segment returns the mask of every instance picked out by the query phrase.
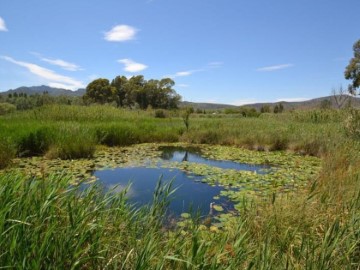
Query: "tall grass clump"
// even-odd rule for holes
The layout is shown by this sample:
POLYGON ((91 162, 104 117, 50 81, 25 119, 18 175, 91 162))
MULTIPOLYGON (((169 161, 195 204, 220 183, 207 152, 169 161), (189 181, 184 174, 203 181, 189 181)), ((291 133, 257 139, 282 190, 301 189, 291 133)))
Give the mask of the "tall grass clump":
POLYGON ((50 128, 46 127, 41 127, 37 129, 29 132, 23 135, 19 139, 17 143, 18 147, 18 156, 23 157, 36 156, 45 154, 48 150, 52 140, 54 136, 53 132, 50 128))
POLYGON ((15 156, 16 152, 14 144, 9 140, 5 138, 1 140, 0 141, 0 169, 4 169, 5 168, 11 164, 12 160, 15 156))
POLYGON ((57 130, 58 133, 54 136, 53 142, 46 154, 47 158, 73 159, 84 158, 89 158, 93 157, 96 147, 96 138, 91 129, 86 128, 79 125, 72 124, 70 125, 65 125, 61 127, 57 130))
POLYGON ((0 198, 2 205, 0 212, 0 264, 2 268, 32 269, 149 269, 160 260, 156 255, 161 254, 165 245, 160 228, 170 190, 171 185, 158 185, 154 197, 154 203, 147 209, 136 210, 126 203, 125 192, 119 193, 114 192, 104 193, 99 185, 91 185, 85 189, 80 186, 69 186, 69 179, 65 176, 51 176, 45 179, 27 178, 14 174, 0 175, 0 198))

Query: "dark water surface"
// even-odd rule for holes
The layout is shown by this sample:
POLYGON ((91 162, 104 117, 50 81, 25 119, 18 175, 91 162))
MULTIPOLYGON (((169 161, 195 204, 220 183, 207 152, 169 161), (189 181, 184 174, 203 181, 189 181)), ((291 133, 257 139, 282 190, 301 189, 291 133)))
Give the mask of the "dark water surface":
MULTIPOLYGON (((173 180, 173 188, 177 188, 176 192, 172 195, 169 210, 173 215, 179 215, 184 212, 194 211, 199 211, 202 216, 215 212, 215 209, 211 210, 210 204, 214 202, 218 205, 222 206, 225 212, 229 211, 234 209, 234 204, 225 197, 221 197, 215 200, 213 196, 218 196, 225 187, 213 186, 200 182, 204 177, 195 175, 176 169, 160 168, 161 162, 158 168, 135 167, 123 168, 119 168, 111 170, 96 171, 94 174, 104 186, 105 190, 123 191, 131 182, 127 195, 129 202, 141 206, 152 202, 154 190, 160 177, 162 177, 163 184, 173 180)), ((177 162, 192 162, 228 169, 253 171, 261 174, 267 172, 263 169, 269 169, 270 167, 266 165, 252 165, 227 161, 209 159, 202 157, 198 149, 194 148, 189 148, 163 147, 161 157, 163 160, 177 162)))
POLYGON ((179 215, 184 212, 188 212, 192 208, 193 212, 199 210, 201 215, 208 215, 210 211, 210 203, 215 201, 217 205, 222 205, 225 211, 233 209, 233 204, 227 199, 222 197, 218 200, 214 200, 213 197, 219 195, 224 188, 216 186, 211 186, 205 183, 199 182, 203 177, 188 174, 178 169, 155 168, 135 167, 133 168, 120 168, 112 170, 97 171, 94 175, 98 178, 104 186, 106 190, 114 189, 119 192, 125 189, 131 183, 130 187, 127 194, 130 203, 134 203, 139 206, 151 203, 156 185, 160 177, 162 177, 162 182, 166 183, 173 180, 173 188, 177 188, 176 192, 171 197, 171 202, 169 208, 170 212, 175 215, 179 215))

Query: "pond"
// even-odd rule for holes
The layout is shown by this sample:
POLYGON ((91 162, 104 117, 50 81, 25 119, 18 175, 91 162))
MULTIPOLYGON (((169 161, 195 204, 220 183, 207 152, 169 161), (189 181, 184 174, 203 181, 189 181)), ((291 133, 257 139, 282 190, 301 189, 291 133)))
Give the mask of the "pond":
MULTIPOLYGON (((147 204, 152 202, 153 194, 160 177, 163 183, 167 183, 172 180, 172 187, 176 189, 174 194, 170 197, 169 213, 173 215, 178 216, 182 213, 191 211, 195 212, 199 211, 200 216, 205 216, 216 212, 210 204, 215 202, 214 197, 219 195, 224 188, 217 186, 212 186, 201 182, 203 177, 190 174, 178 169, 155 168, 137 167, 131 168, 119 168, 112 170, 97 171, 94 175, 99 179, 104 186, 105 190, 114 190, 118 192, 122 191, 128 186, 127 196, 130 203, 139 206, 147 204)), ((229 211, 234 209, 234 205, 230 200, 225 197, 219 197, 216 201, 216 205, 220 206, 225 211, 229 211)))
POLYGON ((285 194, 306 186, 310 181, 316 177, 321 168, 321 159, 314 157, 306 156, 280 151, 252 151, 237 147, 175 143, 148 143, 124 147, 100 148, 96 151, 93 158, 74 160, 47 159, 43 157, 22 158, 14 160, 14 171, 33 177, 42 177, 57 174, 69 176, 69 181, 74 184, 84 181, 102 183, 106 189, 110 189, 117 185, 116 190, 121 190, 131 181, 132 185, 128 195, 130 202, 139 205, 150 203, 155 186, 160 176, 163 175, 163 180, 168 181, 175 177, 174 184, 178 189, 174 195, 170 210, 177 215, 181 212, 187 212, 191 206, 194 211, 200 209, 201 215, 207 215, 210 211, 210 203, 215 202, 216 209, 220 209, 224 212, 243 209, 245 201, 271 198, 275 194, 285 194))
MULTIPOLYGON (((178 216, 182 213, 191 211, 198 212, 202 217, 211 214, 216 214, 217 210, 226 212, 234 210, 234 203, 227 198, 218 196, 222 191, 230 189, 217 185, 210 185, 204 182, 204 176, 199 175, 175 168, 164 168, 161 160, 155 168, 143 167, 137 167, 119 168, 108 170, 95 171, 94 175, 103 185, 106 190, 122 191, 131 183, 127 193, 128 198, 130 203, 135 204, 139 206, 151 203, 154 190, 160 177, 164 183, 173 180, 173 187, 177 190, 171 198, 171 202, 169 206, 169 212, 174 215, 178 216)), ((213 167, 218 167, 223 169, 244 170, 261 173, 265 173, 264 169, 269 169, 268 165, 252 165, 230 161, 215 160, 202 157, 198 149, 191 148, 167 147, 159 148, 162 152, 160 156, 162 160, 174 162, 186 162, 204 164, 213 167)))

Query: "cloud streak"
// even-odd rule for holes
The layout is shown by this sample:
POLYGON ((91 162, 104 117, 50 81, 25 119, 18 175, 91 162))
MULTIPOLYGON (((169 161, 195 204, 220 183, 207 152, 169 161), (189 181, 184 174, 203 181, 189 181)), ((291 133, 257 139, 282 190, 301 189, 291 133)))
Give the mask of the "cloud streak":
POLYGON ((176 73, 164 76, 165 77, 173 78, 173 79, 177 77, 184 77, 189 76, 193 74, 199 72, 203 72, 212 69, 221 67, 224 64, 221 62, 209 62, 205 67, 197 69, 188 70, 176 72, 176 73))
POLYGON ((127 25, 118 25, 116 26, 115 26, 109 31, 105 33, 104 39, 111 42, 122 42, 135 39, 136 34, 138 31, 137 29, 131 26, 127 25))
POLYGON ((257 71, 262 72, 270 72, 284 69, 289 68, 295 66, 292 64, 279 64, 281 65, 277 65, 262 67, 257 69, 257 71))
POLYGON ((138 63, 130 59, 120 59, 116 62, 118 62, 125 65, 124 69, 125 71, 133 73, 141 71, 146 69, 148 66, 144 64, 138 63))
POLYGON ((65 70, 72 71, 78 71, 83 69, 79 66, 73 63, 68 62, 60 59, 40 58, 43 61, 48 63, 52 65, 58 66, 65 70))
POLYGON ((8 31, 7 27, 6 26, 5 22, 0 16, 0 31, 8 31))
POLYGON ((48 81, 48 84, 53 87, 59 87, 67 89, 76 90, 76 89, 84 87, 84 84, 80 81, 70 77, 66 76, 64 76, 53 71, 32 63, 25 62, 21 61, 18 61, 8 56, 1 56, 1 58, 7 61, 17 65, 25 68, 30 72, 35 75, 48 81))

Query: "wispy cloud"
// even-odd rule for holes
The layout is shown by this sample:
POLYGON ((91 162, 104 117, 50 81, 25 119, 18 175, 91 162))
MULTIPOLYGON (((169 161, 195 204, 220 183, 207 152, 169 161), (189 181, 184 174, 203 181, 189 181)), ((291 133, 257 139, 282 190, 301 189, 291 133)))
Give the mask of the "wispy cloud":
POLYGON ((222 62, 211 62, 204 67, 197 69, 186 70, 177 72, 173 74, 170 74, 163 77, 167 77, 172 78, 180 77, 184 77, 189 76, 193 74, 198 72, 202 72, 206 71, 210 69, 217 68, 221 67, 223 64, 222 62))
POLYGON ((174 74, 168 76, 171 78, 180 77, 184 77, 192 75, 193 73, 203 71, 200 69, 196 69, 198 70, 190 70, 177 72, 174 74))
POLYGON ((132 73, 141 71, 146 69, 148 66, 144 64, 138 63, 130 59, 121 59, 117 61, 125 65, 124 70, 128 72, 132 72, 132 73))
POLYGON ((68 62, 60 59, 40 58, 43 61, 48 63, 52 65, 58 66, 65 70, 72 71, 78 71, 83 69, 79 66, 73 63, 68 62))
POLYGON ((6 26, 5 22, 0 16, 0 31, 8 31, 7 27, 6 26))
POLYGON ((47 80, 49 85, 55 87, 59 87, 67 89, 76 90, 76 89, 84 87, 84 84, 80 81, 70 77, 66 76, 64 76, 53 71, 32 63, 25 62, 21 61, 18 61, 8 56, 1 56, 1 58, 7 61, 22 67, 26 68, 30 73, 34 74, 43 79, 47 80))
POLYGON ((211 62, 206 66, 209 68, 217 68, 222 67, 224 63, 222 62, 220 62, 216 61, 218 62, 214 61, 216 62, 211 62))
POLYGON ((257 71, 264 72, 268 72, 280 70, 292 67, 295 65, 291 64, 279 64, 281 65, 277 65, 262 67, 257 69, 257 71))
POLYGON ((113 42, 122 42, 134 39, 136 34, 138 31, 137 29, 131 26, 127 25, 116 25, 118 26, 114 26, 110 31, 106 32, 104 38, 106 39, 105 40, 113 42))

